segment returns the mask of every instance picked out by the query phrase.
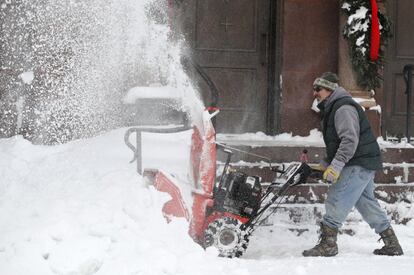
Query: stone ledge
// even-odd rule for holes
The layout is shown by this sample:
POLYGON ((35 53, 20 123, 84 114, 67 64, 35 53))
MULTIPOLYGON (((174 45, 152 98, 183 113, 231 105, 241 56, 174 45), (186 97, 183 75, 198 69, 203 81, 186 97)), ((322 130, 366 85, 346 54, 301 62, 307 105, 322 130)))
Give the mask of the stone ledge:
MULTIPOLYGON (((298 226, 298 234, 306 230, 306 225, 312 225, 321 220, 325 211, 324 208, 324 204, 317 203, 315 204, 282 204, 277 209, 271 208, 272 214, 264 221, 263 225, 272 225, 276 223, 285 223, 291 225, 292 231, 298 226)), ((406 224, 414 218, 414 210, 411 209, 411 205, 403 204, 396 207, 391 204, 381 203, 381 207, 385 210, 387 214, 394 223, 399 224, 406 224)), ((341 232, 347 234, 352 234, 347 225, 364 222, 357 210, 353 209, 348 216, 343 228, 341 232)))
MULTIPOLYGON (((284 146, 272 145, 272 142, 258 141, 254 144, 248 145, 230 145, 239 150, 266 157, 277 163, 299 161, 304 149, 308 151, 307 155, 309 163, 318 163, 325 154, 325 147, 305 146, 284 146)), ((384 163, 414 163, 414 148, 382 148, 382 157, 384 163)), ((257 157, 239 152, 234 150, 232 160, 234 162, 242 161, 254 163, 262 161, 257 157)), ((226 156, 222 151, 218 150, 218 160, 225 161, 226 156)))
MULTIPOLYGON (((383 171, 377 171, 374 181, 377 183, 392 184, 401 184, 414 183, 414 164, 384 164, 384 168, 383 171)), ((243 162, 241 163, 232 163, 231 165, 236 169, 249 175, 257 175, 262 177, 263 182, 272 182, 276 174, 270 170, 266 164, 249 163, 243 162)), ((318 181, 314 179, 309 179, 310 183, 318 183, 318 181)), ((218 167, 222 167, 222 163, 219 163, 218 167)), ((278 164, 272 164, 275 165, 282 165, 282 163, 278 164)), ((284 165, 287 166, 287 164, 284 165)))
MULTIPOLYGON (((289 203, 323 203, 326 198, 326 195, 328 191, 330 184, 304 184, 292 188, 291 192, 284 200, 284 202, 289 203)), ((414 201, 414 184, 376 184, 375 194, 378 199, 384 202, 389 203, 403 202, 412 204, 414 201)))

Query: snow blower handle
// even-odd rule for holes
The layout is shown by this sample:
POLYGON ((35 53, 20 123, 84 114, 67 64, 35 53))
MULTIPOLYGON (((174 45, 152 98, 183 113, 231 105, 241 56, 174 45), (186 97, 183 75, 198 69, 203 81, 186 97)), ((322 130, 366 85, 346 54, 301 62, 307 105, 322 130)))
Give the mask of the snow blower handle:
POLYGON ((279 167, 271 167, 271 171, 278 173, 284 174, 286 171, 284 165, 281 166, 284 168, 280 169, 279 167))
POLYGON ((255 225, 259 224, 274 212, 279 206, 282 201, 277 202, 277 200, 282 198, 288 194, 288 190, 293 187, 306 182, 306 180, 311 172, 311 168, 305 163, 293 163, 285 169, 281 170, 273 166, 271 170, 282 174, 276 177, 268 188, 266 192, 267 196, 271 193, 275 194, 269 201, 262 205, 259 211, 257 212, 255 217, 247 222, 243 227, 243 229, 249 229, 252 233, 255 225), (276 205, 273 210, 268 216, 263 219, 262 216, 273 204, 278 203, 276 205), (274 189, 279 188, 277 191, 274 189))
MULTIPOLYGON (((224 168, 223 169, 222 176, 221 174, 220 180, 218 185, 219 189, 222 185, 225 175, 228 174, 230 165, 230 163, 233 153, 231 150, 224 148, 222 148, 224 153, 228 154, 227 155, 227 157, 224 168)), ((220 147, 219 144, 218 147, 220 147)))

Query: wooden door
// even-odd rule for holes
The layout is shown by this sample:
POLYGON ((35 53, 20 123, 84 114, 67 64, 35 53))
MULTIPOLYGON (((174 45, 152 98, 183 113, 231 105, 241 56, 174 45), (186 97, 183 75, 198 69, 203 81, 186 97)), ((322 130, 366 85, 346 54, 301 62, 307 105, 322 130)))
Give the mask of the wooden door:
MULTIPOLYGON (((385 134, 396 136, 401 136, 405 134, 407 109, 407 98, 405 94, 406 86, 403 75, 403 69, 406 64, 414 64, 414 1, 410 0, 395 0, 393 1, 387 1, 387 13, 391 16, 393 23, 393 36, 387 49, 387 62, 385 67, 384 84, 384 99, 385 109, 383 113, 384 117, 384 122, 383 129, 385 129, 385 134)), ((411 117, 414 113, 414 99, 412 102, 411 117)), ((411 127, 411 136, 414 136, 414 124, 411 127)), ((414 122, 413 116, 411 121, 414 122)))
MULTIPOLYGON (((218 89, 219 93, 218 107, 222 110, 216 118, 216 131, 223 133, 234 133, 266 131, 268 82, 269 36, 269 10, 270 0, 190 0, 183 2, 182 17, 182 24, 184 32, 192 52, 191 54, 194 61, 199 64, 218 89)), ((210 92, 205 82, 199 78, 197 82, 205 103, 210 102, 210 92)))

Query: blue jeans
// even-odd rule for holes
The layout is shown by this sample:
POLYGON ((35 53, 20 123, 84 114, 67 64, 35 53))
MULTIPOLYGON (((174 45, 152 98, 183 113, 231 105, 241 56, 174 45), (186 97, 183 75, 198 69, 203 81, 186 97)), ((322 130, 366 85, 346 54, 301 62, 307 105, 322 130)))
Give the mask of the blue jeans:
POLYGON ((340 228, 348 215, 354 206, 359 211, 363 218, 376 233, 381 233, 391 225, 385 213, 381 208, 377 200, 374 195, 374 181, 375 171, 368 170, 360 166, 346 166, 342 171, 339 180, 331 186, 328 192, 328 196, 325 202, 326 213, 323 218, 323 223, 332 228, 340 228))

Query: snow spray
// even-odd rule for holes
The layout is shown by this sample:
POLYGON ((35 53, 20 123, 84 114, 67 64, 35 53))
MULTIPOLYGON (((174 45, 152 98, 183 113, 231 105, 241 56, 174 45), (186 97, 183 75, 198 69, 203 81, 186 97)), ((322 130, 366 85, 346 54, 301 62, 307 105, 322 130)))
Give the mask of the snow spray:
POLYGON ((173 86, 182 91, 183 107, 196 122, 204 107, 189 79, 183 70, 180 60, 183 41, 179 39, 172 41, 170 33, 167 1, 154 0, 12 0, 1 2, 0 9, 1 39, 1 73, 7 72, 7 78, 3 78, 4 91, 0 99, 3 120, 0 129, 0 138, 19 134, 36 143, 54 144, 91 136, 103 131, 125 126, 125 107, 122 103, 122 99, 128 90, 136 86, 147 86, 160 85, 173 86))

